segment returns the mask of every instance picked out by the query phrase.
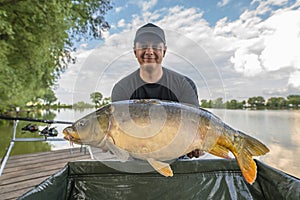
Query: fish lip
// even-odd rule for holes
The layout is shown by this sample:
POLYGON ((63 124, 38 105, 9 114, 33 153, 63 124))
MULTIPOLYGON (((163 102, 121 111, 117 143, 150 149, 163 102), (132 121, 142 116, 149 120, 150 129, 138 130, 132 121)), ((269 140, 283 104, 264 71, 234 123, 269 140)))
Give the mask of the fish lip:
POLYGON ((77 132, 75 131, 73 126, 70 126, 66 127, 63 131, 64 139, 70 141, 70 142, 79 143, 80 139, 73 136, 74 135, 72 134, 77 132))
POLYGON ((63 137, 64 139, 72 143, 79 144, 81 144, 79 145, 83 144, 81 140, 72 136, 73 135, 67 135, 63 137))
POLYGON ((66 136, 72 136, 73 138, 72 133, 76 133, 76 131, 75 131, 73 126, 69 126, 67 127, 63 130, 63 134, 66 136))

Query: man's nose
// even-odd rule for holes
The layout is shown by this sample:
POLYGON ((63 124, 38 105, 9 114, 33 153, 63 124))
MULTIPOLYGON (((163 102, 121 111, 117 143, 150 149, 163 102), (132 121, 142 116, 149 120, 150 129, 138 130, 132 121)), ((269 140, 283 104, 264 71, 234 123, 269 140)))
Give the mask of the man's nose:
POLYGON ((147 48, 145 53, 148 55, 152 55, 153 53, 153 48, 151 47, 149 47, 147 48))

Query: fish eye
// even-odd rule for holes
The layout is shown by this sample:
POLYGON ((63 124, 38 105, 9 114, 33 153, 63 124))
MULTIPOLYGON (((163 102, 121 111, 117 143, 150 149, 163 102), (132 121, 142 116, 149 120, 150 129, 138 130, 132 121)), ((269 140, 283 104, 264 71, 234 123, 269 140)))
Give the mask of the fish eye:
POLYGON ((77 125, 77 126, 82 127, 86 126, 88 122, 88 120, 84 119, 83 119, 79 121, 77 125))

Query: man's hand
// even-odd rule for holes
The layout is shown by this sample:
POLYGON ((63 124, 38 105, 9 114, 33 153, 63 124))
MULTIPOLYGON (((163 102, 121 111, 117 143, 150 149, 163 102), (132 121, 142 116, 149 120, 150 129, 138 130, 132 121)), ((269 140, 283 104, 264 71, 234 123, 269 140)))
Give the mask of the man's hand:
POLYGON ((196 149, 191 152, 186 155, 190 158, 194 158, 192 157, 198 158, 203 155, 204 155, 204 152, 198 149, 196 149))

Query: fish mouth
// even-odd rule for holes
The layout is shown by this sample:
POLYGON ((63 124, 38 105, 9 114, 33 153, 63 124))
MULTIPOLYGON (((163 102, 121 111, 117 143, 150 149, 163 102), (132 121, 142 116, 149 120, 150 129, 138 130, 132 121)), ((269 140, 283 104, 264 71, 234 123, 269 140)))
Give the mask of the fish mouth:
POLYGON ((70 127, 66 127, 63 131, 64 139, 69 141, 70 143, 81 144, 82 144, 81 140, 78 133, 77 133, 72 126, 68 126, 70 127))

